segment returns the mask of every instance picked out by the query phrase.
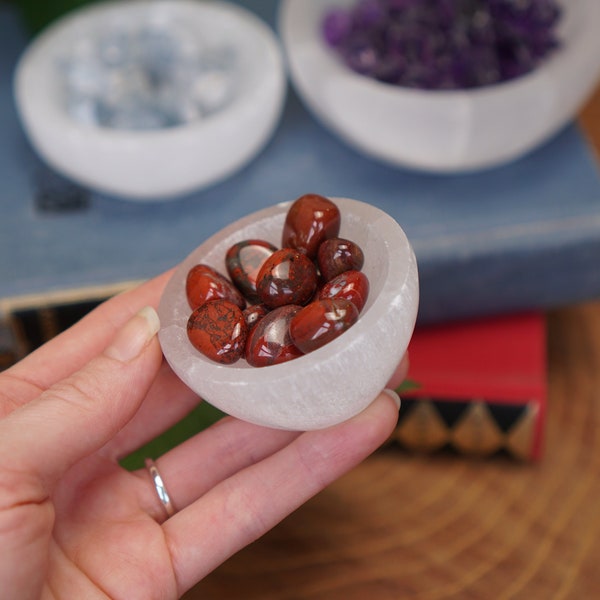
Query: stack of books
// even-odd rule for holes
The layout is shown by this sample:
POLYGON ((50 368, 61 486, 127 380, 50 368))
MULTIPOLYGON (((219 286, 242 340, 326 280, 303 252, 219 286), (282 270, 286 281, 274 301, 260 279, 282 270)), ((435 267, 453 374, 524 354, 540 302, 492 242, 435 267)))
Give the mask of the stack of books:
POLYGON ((403 393, 403 403, 398 424, 392 439, 408 449, 423 452, 451 449, 461 453, 479 456, 489 456, 501 452, 522 460, 539 460, 542 455, 547 393, 546 336, 545 316, 539 312, 526 313, 417 328, 409 346, 410 367, 409 376, 410 387, 403 393))
MULTIPOLYGON (((552 307, 600 296, 600 272, 597 259, 600 254, 600 174, 589 144, 574 123, 531 154, 506 166, 475 173, 457 175, 420 173, 383 164, 361 155, 333 135, 308 113, 290 87, 281 120, 272 140, 252 162, 225 181, 184 197, 163 202, 137 203, 97 193, 74 184, 44 166, 30 146, 18 118, 13 99, 12 76, 17 61, 29 40, 11 4, 0 4, 0 204, 0 299, 66 295, 102 286, 108 287, 149 277, 178 263, 203 241, 229 223, 256 210, 312 192, 334 197, 349 197, 368 202, 384 210, 401 224, 412 244, 419 264, 421 292, 419 322, 430 323, 552 307)), ((246 4, 275 27, 277 1, 263 0, 246 4)))

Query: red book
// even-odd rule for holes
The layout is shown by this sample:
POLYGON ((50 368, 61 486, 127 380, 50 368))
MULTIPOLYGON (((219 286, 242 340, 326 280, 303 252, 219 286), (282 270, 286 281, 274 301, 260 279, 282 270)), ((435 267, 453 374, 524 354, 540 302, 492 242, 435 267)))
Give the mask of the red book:
POLYGON ((438 325, 418 327, 409 346, 410 368, 408 378, 418 386, 402 392, 403 402, 395 439, 408 448, 429 451, 444 447, 451 447, 461 452, 486 456, 502 451, 522 459, 535 460, 541 457, 547 390, 546 339, 545 317, 539 313, 524 313, 438 325))

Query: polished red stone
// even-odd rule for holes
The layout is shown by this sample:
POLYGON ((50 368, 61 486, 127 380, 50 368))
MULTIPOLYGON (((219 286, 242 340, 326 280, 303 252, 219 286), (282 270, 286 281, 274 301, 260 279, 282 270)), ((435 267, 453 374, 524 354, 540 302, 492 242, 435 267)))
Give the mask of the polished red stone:
POLYGON ((341 216, 339 209, 331 200, 316 194, 306 194, 297 199, 288 210, 284 224, 282 236, 282 247, 294 248, 306 253, 309 258, 315 259, 320 245, 324 240, 338 236, 340 228, 341 216))
POLYGON ((244 318, 248 329, 248 335, 250 335, 254 328, 264 316, 269 313, 269 309, 263 304, 256 304, 248 307, 243 311, 244 318))
POLYGON ((354 303, 344 298, 326 298, 312 302, 297 312, 290 322, 289 329, 290 337, 294 345, 304 353, 309 353, 332 341, 352 326, 358 319, 359 312, 354 303))
POLYGON ((292 343, 289 332, 289 325, 291 320, 302 307, 295 305, 285 305, 271 311, 260 320, 248 338, 246 346, 246 360, 251 366, 260 367, 274 365, 294 359, 302 355, 302 352, 292 343))
POLYGON ((225 258, 225 262, 228 273, 238 290, 251 302, 258 302, 258 297, 256 290, 256 280, 260 269, 266 260, 270 256, 277 250, 277 247, 263 240, 253 239, 238 242, 227 251, 225 258))
POLYGON ((321 288, 319 295, 319 299, 334 298, 343 298, 349 300, 354 303, 360 314, 368 298, 369 290, 369 283, 368 279, 364 273, 360 271, 347 271, 335 277, 321 288))
POLYGON ((246 302, 243 296, 229 280, 213 268, 205 264, 200 264, 193 266, 188 273, 186 280, 186 294, 189 304, 192 309, 196 309, 206 302, 218 299, 226 299, 233 303, 241 309, 245 308, 246 302))
POLYGON ((349 240, 338 238, 333 238, 324 241, 319 247, 317 255, 317 261, 321 275, 326 282, 340 274, 349 270, 355 270, 360 271, 364 263, 364 255, 362 249, 355 243, 349 240))
POLYGON ((244 355, 247 336, 247 328, 242 311, 238 306, 227 300, 220 299, 207 302, 193 311, 188 320, 187 327, 187 332, 189 340, 196 349, 210 359, 223 364, 232 364, 244 355))
POLYGON ((272 254, 265 262, 259 272, 257 280, 257 292, 261 302, 271 309, 288 304, 296 304, 301 305, 310 301, 317 287, 317 271, 313 262, 302 252, 289 248, 284 248, 272 254))

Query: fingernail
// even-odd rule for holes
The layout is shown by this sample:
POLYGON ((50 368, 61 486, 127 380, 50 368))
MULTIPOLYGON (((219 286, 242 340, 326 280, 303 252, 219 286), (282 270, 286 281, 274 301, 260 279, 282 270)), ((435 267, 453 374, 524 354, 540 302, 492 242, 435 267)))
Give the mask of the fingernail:
POLYGON ((394 401, 399 411, 401 403, 401 400, 399 396, 394 390, 386 388, 382 392, 386 394, 394 401))
POLYGON ((105 354, 110 357, 123 362, 127 362, 138 356, 147 344, 154 336, 158 332, 160 325, 159 317, 154 308, 148 306, 142 309, 122 327, 111 344, 106 349, 105 354))

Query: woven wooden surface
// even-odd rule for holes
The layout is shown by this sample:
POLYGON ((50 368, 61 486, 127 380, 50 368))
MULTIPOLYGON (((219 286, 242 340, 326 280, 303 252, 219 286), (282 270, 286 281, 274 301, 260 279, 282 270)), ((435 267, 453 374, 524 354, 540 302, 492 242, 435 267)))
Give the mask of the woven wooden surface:
MULTIPOLYGON (((600 301, 549 313, 549 395, 544 458, 537 464, 519 463, 506 458, 478 460, 449 455, 414 456, 395 448, 383 449, 296 512, 258 542, 233 557, 186 595, 186 599, 221 600, 388 600, 511 600, 592 600, 600 597, 600 346, 600 301)), ((600 149, 600 93, 582 112, 581 120, 596 147, 600 149)))

